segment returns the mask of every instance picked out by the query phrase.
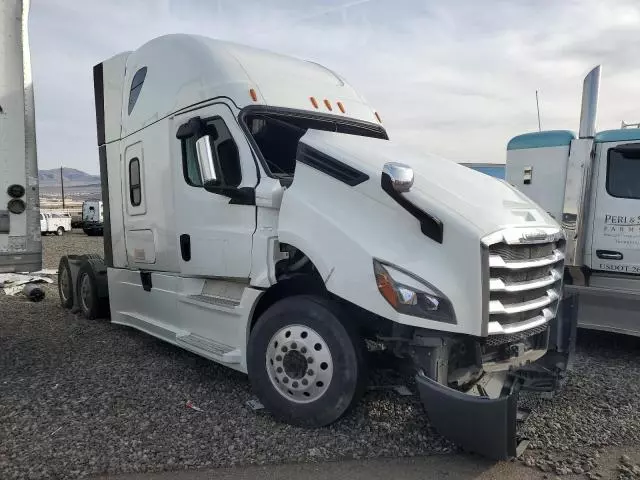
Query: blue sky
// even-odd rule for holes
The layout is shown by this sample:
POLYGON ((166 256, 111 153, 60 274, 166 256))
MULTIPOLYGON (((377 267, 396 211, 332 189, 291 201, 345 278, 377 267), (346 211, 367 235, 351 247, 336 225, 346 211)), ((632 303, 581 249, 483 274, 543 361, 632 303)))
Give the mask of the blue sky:
POLYGON ((134 49, 154 37, 174 32, 195 33, 252 45, 322 63, 346 77, 380 113, 392 139, 461 162, 504 162, 506 141, 514 135, 537 129, 535 90, 540 90, 543 129, 578 129, 582 78, 594 64, 603 63, 598 129, 618 128, 621 121, 640 122, 639 59, 636 54, 640 45, 640 3, 635 0, 521 0, 460 0, 438 1, 414 0, 242 0, 32 0, 30 23, 32 61, 36 98, 39 168, 67 166, 98 173, 91 66, 121 51, 134 49))

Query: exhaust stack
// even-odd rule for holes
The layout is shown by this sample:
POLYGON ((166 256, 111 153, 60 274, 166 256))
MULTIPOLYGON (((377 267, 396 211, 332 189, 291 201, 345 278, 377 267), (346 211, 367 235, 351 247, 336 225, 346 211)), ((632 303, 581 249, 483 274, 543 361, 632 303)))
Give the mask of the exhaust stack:
POLYGON ((601 70, 601 66, 599 65, 592 69, 584 79, 582 97, 582 101, 579 132, 579 138, 593 138, 596 132, 596 122, 601 70))

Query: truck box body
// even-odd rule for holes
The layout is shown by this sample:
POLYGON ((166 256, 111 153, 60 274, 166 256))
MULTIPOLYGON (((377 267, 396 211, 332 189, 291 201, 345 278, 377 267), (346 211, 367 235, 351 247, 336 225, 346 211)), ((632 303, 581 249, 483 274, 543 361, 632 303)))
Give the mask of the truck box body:
POLYGON ((256 393, 274 415, 295 424, 325 425, 340 417, 354 400, 363 378, 363 339, 380 341, 395 355, 414 360, 420 394, 434 414, 432 421, 441 432, 478 452, 500 459, 515 454, 516 391, 551 370, 534 368, 551 348, 564 355, 570 350, 551 335, 551 326, 563 324, 556 316, 561 295, 565 240, 560 227, 549 215, 508 184, 449 161, 416 153, 389 140, 378 114, 343 78, 318 64, 198 36, 166 35, 94 66, 97 131, 104 206, 105 259, 62 257, 60 268, 61 301, 66 308, 77 305, 89 319, 98 315, 97 305, 108 300, 112 322, 131 326, 249 375, 256 393), (460 411, 470 417, 463 427, 460 411))
POLYGON ((66 232, 70 232, 72 228, 71 224, 73 219, 69 213, 55 212, 47 212, 41 211, 40 216, 40 230, 42 234, 51 233, 55 233, 58 235, 62 235, 66 232))
POLYGON ((27 22, 29 7, 29 0, 16 1, 2 1, 0 8, 0 28, 3 33, 0 37, 0 61, 2 66, 0 72, 0 272, 40 271, 42 263, 40 229, 38 174, 36 152, 34 100, 31 73, 27 22))

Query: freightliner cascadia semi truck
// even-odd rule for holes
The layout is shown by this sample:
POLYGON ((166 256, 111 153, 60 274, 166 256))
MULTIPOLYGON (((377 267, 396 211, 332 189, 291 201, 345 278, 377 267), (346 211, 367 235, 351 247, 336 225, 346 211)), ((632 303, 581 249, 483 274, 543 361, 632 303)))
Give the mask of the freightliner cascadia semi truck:
POLYGON ((566 364, 571 323, 569 316, 558 316, 566 242, 558 222, 513 187, 449 161, 416 153, 390 140, 377 112, 338 74, 318 64, 200 36, 168 35, 95 65, 94 74, 98 145, 104 206, 104 259, 91 256, 63 256, 58 272, 62 305, 78 309, 89 319, 109 311, 112 322, 133 327, 229 367, 247 373, 256 396, 277 419, 297 425, 322 426, 338 420, 358 399, 366 385, 366 339, 376 341, 397 357, 413 362, 418 391, 435 428, 465 448, 499 459, 515 455, 518 390, 554 390, 566 364))

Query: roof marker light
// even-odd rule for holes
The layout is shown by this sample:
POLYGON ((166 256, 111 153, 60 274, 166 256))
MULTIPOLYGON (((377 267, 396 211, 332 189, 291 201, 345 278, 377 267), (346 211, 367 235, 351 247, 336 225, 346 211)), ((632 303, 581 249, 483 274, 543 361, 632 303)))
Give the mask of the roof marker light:
POLYGON ((318 108, 318 104, 316 99, 312 96, 311 98, 310 96, 310 100, 312 104, 316 109, 318 108))
POLYGON ((381 122, 382 124, 382 121, 380 115, 379 116, 378 112, 374 112, 375 116, 380 124, 381 122))
POLYGON ((253 100, 253 101, 257 101, 257 94, 255 90, 256 89, 251 88, 249 91, 250 95, 253 100))
POLYGON ((337 103, 337 105, 339 109, 342 113, 346 113, 346 111, 343 105, 339 100, 337 103))
POLYGON ((332 107, 331 104, 327 98, 326 100, 325 98, 324 103, 326 107, 329 111, 332 111, 332 107))

